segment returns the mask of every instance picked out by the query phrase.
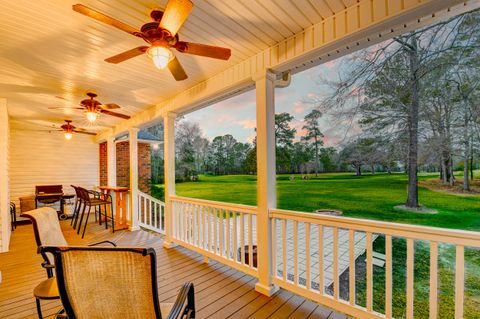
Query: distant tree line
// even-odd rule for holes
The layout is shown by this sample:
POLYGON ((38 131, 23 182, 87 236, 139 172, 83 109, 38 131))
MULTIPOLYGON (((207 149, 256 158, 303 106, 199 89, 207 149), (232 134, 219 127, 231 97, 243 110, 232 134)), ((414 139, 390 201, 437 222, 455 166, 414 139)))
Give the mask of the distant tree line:
MULTIPOLYGON (((437 171, 442 181, 453 186, 455 182, 454 170, 459 167, 464 171, 463 188, 468 191, 474 165, 473 160, 479 149, 480 131, 480 15, 477 10, 454 18, 407 33, 353 54, 342 61, 343 68, 338 68, 338 80, 320 79, 321 84, 328 87, 329 95, 319 94, 320 98, 309 98, 305 101, 312 106, 310 112, 304 117, 301 138, 295 138, 297 132, 292 123, 294 117, 287 112, 276 114, 275 119, 277 173, 313 173, 351 171, 358 175, 367 170, 373 174, 377 171, 393 172, 402 170, 408 175, 408 191, 406 207, 418 207, 418 174, 420 170, 437 171), (347 121, 359 123, 362 133, 334 147, 326 147, 319 122, 325 114, 341 123, 347 121)), ((250 143, 239 142, 231 135, 216 136, 212 141, 206 138, 198 124, 183 120, 178 121, 176 128, 176 175, 179 180, 194 180, 198 174, 256 174, 256 139, 250 143)), ((156 162, 160 165, 163 160, 159 154, 156 162)), ((164 170, 157 170, 160 177, 164 170)))

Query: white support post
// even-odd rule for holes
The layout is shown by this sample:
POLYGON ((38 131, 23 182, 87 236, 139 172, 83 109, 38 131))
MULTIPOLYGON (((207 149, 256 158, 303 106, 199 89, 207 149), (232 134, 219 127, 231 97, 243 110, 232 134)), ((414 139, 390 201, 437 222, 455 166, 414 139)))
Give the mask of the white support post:
POLYGON ((130 220, 130 230, 132 231, 140 229, 138 225, 138 134, 139 128, 129 128, 129 148, 130 170, 130 196, 129 200, 130 220))
POLYGON ((269 221, 269 208, 276 208, 276 177, 275 142, 275 114, 274 93, 276 76, 267 70, 255 77, 256 87, 257 159, 257 204, 258 208, 257 221, 257 255, 259 280, 255 286, 255 290, 265 295, 270 296, 276 292, 279 288, 272 284, 272 249, 271 224, 269 221))
POLYGON ((163 246, 166 248, 171 248, 177 246, 172 242, 173 220, 173 206, 170 197, 171 196, 175 195, 175 127, 176 113, 168 112, 164 118, 164 179, 165 213, 165 237, 163 246))
POLYGON ((111 136, 107 138, 107 184, 110 186, 116 186, 116 152, 115 137, 111 136))
POLYGON ((7 252, 9 249, 10 238, 11 234, 10 221, 10 211, 9 184, 9 166, 8 162, 9 158, 9 118, 7 108, 7 100, 3 98, 0 98, 0 252, 7 252))

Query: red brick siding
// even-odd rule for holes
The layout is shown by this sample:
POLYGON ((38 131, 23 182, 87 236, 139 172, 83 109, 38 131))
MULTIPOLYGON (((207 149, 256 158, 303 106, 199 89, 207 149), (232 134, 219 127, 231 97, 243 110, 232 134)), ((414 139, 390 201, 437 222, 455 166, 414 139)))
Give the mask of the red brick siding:
POLYGON ((151 148, 150 144, 140 143, 138 145, 138 158, 139 176, 138 180, 139 190, 145 193, 150 194, 151 172, 151 148))
POLYGON ((116 186, 125 187, 129 187, 130 170, 129 163, 129 142, 120 142, 116 144, 116 186))
MULTIPOLYGON (((140 143, 138 145, 138 162, 139 172, 138 183, 140 191, 150 194, 151 173, 151 163, 150 144, 140 143)), ((129 178, 130 178, 129 155, 129 142, 120 142, 116 144, 116 166, 117 170, 116 174, 117 182, 117 186, 130 187, 129 178)))
POLYGON ((107 159, 107 143, 105 142, 99 144, 99 175, 100 185, 107 185, 108 183, 108 170, 107 159))

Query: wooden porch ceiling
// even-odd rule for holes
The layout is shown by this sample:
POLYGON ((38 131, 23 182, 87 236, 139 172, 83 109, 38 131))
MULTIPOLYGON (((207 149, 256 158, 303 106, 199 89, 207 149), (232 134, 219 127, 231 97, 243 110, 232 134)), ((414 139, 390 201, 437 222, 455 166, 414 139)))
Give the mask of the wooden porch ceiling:
MULTIPOLYGON (((176 82, 168 71, 157 71, 147 57, 142 56, 117 65, 107 64, 103 59, 143 44, 141 40, 74 12, 71 7, 76 3, 82 3, 120 20, 136 28, 149 21, 149 11, 153 8, 165 8, 168 0, 120 0, 112 1, 90 0, 67 0, 59 1, 41 0, 36 1, 3 1, 0 5, 0 26, 2 30, 2 52, 0 56, 0 96, 8 98, 10 115, 15 119, 40 124, 56 123, 68 117, 79 123, 83 118, 80 112, 68 112, 64 110, 48 110, 48 106, 71 106, 85 98, 85 93, 90 90, 99 93, 99 100, 108 103, 114 102, 122 106, 121 110, 127 114, 132 115, 160 102, 246 59, 357 2, 357 0, 305 0, 301 1, 279 0, 202 0, 194 1, 194 8, 191 15, 179 33, 183 40, 232 48, 232 57, 228 62, 184 54, 177 54, 189 77, 186 81, 176 82), (60 96, 70 101, 60 100, 55 97, 60 96)), ((112 117, 103 117, 99 127, 91 128, 99 130, 123 121, 112 117)))
MULTIPOLYGON (((316 318, 323 319, 330 318, 343 319, 348 317, 284 290, 269 298, 254 291, 256 279, 212 260, 208 265, 203 263, 203 257, 184 248, 176 248, 167 250, 162 247, 163 239, 158 235, 143 231, 121 231, 114 234, 95 224, 91 224, 84 240, 80 240, 67 221, 61 223, 68 242, 74 245, 82 245, 107 239, 113 240, 122 246, 133 246, 154 247, 157 253, 160 302, 173 302, 176 296, 176 292, 185 281, 191 281, 195 284, 197 314, 197 318, 316 318)), ((34 298, 32 292, 37 283, 47 278, 45 272, 40 266, 41 258, 37 254, 32 225, 21 225, 13 232, 10 252, 0 255, 0 262, 3 280, 0 286, 0 318, 8 319, 19 318, 37 318, 34 298)), ((44 315, 52 315, 60 308, 60 301, 42 301, 44 315)))

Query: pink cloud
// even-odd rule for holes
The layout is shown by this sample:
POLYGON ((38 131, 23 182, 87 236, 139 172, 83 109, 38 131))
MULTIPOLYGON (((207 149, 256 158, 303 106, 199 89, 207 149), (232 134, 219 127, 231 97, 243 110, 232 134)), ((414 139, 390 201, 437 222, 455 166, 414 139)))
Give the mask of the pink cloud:
POLYGON ((295 128, 296 129, 296 133, 295 137, 298 139, 300 139, 302 137, 306 136, 307 132, 303 127, 304 123, 303 122, 299 120, 295 120, 291 125, 291 128, 295 128))
POLYGON ((246 119, 248 120, 243 120, 238 122, 242 127, 247 128, 256 128, 256 120, 252 119, 246 119))
POLYGON ((296 113, 300 113, 304 112, 306 108, 303 102, 299 101, 296 101, 294 104, 293 112, 296 113))
POLYGON ((327 62, 322 65, 329 69, 334 69, 337 65, 337 61, 339 60, 334 60, 327 62))
POLYGON ((221 123, 228 122, 232 122, 234 119, 234 117, 230 115, 226 114, 225 114, 223 115, 222 115, 216 118, 216 122, 221 123))

